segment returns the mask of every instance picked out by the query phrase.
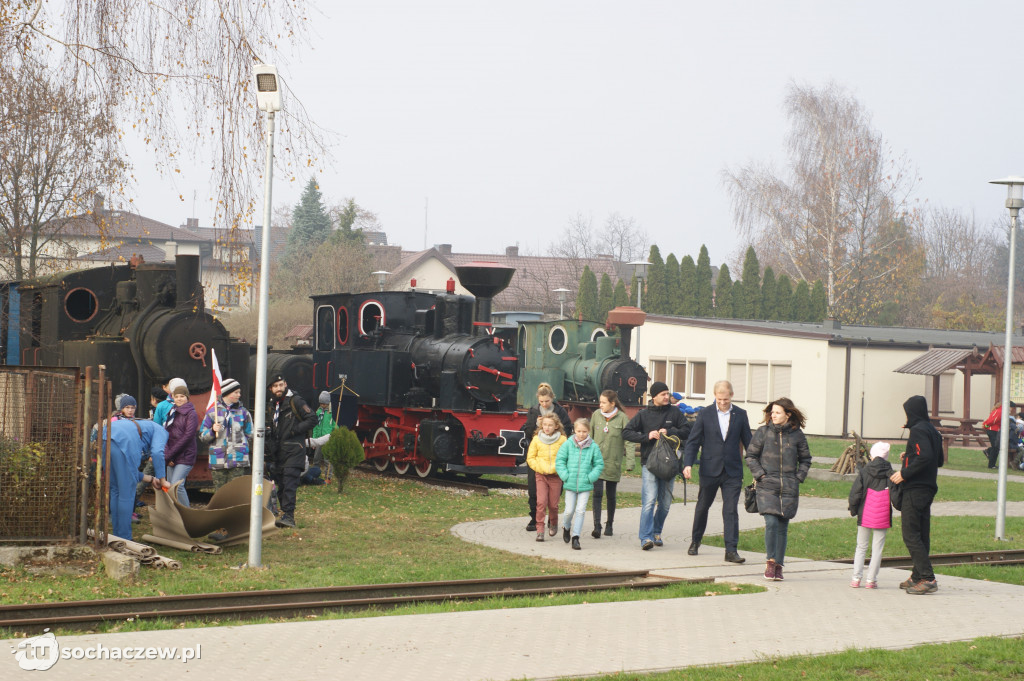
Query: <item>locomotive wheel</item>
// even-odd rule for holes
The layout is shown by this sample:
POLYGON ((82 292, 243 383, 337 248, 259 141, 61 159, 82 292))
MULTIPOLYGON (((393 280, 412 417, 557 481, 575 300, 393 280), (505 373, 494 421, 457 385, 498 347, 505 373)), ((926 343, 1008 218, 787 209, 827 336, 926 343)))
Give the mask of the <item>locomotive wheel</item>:
POLYGON ((409 462, 405 461, 402 462, 396 461, 393 462, 395 472, 401 475, 407 474, 410 466, 409 462))
POLYGON ((433 468, 432 462, 426 460, 416 461, 413 467, 417 476, 421 478, 425 478, 431 475, 433 468))
MULTIPOLYGON (((390 443, 390 434, 386 428, 380 426, 374 433, 372 442, 375 445, 386 443, 390 443)), ((378 456, 371 459, 374 466, 377 470, 382 472, 386 470, 391 460, 390 454, 385 456, 378 456)))

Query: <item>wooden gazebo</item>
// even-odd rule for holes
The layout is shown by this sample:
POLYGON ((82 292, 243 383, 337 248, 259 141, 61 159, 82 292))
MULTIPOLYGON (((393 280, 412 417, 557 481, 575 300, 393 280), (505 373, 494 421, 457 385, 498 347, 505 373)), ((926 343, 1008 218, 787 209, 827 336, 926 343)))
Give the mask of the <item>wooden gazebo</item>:
MULTIPOLYGON (((943 435, 945 445, 958 440, 964 445, 969 445, 973 442, 985 447, 989 444, 987 434, 975 425, 986 417, 972 418, 970 413, 971 393, 971 377, 976 374, 999 374, 1002 368, 1003 347, 992 346, 983 354, 975 347, 971 349, 930 349, 922 355, 895 370, 899 373, 932 376, 932 387, 930 399, 932 420, 943 435), (939 376, 955 368, 964 374, 963 416, 959 418, 945 418, 953 424, 941 424, 939 413, 939 376)), ((1013 347, 1014 361, 1024 361, 1024 348, 1013 347)))

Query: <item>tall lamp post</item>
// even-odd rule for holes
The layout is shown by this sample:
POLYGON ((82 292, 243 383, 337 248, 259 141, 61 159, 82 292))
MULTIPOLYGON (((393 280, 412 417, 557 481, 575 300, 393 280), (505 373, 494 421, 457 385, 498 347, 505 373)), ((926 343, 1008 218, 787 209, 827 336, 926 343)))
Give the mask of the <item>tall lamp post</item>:
MULTIPOLYGON (((646 281, 648 269, 650 263, 645 260, 633 261, 627 264, 632 268, 632 275, 637 281, 637 307, 642 310, 642 293, 644 282, 646 281)), ((637 360, 641 358, 639 340, 640 326, 635 327, 636 339, 634 345, 637 360)))
POLYGON ((560 313, 559 318, 564 320, 564 305, 567 299, 567 294, 571 291, 566 288, 559 288, 553 290, 558 296, 560 307, 560 313))
POLYGON ((275 115, 282 107, 281 89, 276 67, 272 65, 261 64, 254 67, 258 108, 267 113, 266 124, 267 148, 264 178, 264 210, 260 270, 257 356, 254 413, 254 426, 255 434, 252 457, 252 487, 248 563, 249 568, 261 567, 264 462, 266 429, 266 395, 269 286, 269 264, 271 220, 273 154, 274 145, 275 115))
POLYGON ((1008 462, 1010 382, 1012 359, 1013 301, 1014 297, 1015 247, 1018 215, 1024 204, 1024 176, 1011 176, 989 182, 1008 186, 1008 194, 1005 206, 1009 209, 1011 218, 1009 246, 1009 261, 1005 329, 1005 344, 1002 377, 1002 392, 998 466, 997 509, 995 529, 995 539, 1005 541, 1006 491, 1008 462))

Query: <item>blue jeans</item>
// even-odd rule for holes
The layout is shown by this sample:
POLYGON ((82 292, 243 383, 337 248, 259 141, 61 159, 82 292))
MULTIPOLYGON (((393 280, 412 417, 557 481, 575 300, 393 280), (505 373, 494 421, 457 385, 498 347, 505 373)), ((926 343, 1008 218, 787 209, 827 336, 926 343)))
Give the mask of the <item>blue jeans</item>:
POLYGON ((167 467, 167 478, 168 482, 172 487, 177 481, 182 481, 182 485, 179 486, 177 493, 177 498, 181 505, 188 507, 190 506, 188 498, 185 489, 185 481, 192 468, 192 465, 175 464, 177 465, 167 467))
POLYGON ((646 467, 642 467, 642 485, 641 496, 642 508, 639 529, 639 538, 642 543, 648 540, 653 540, 653 535, 661 535, 671 505, 673 496, 674 479, 666 481, 657 478, 646 467), (655 513, 655 503, 658 507, 655 513))
POLYGON ((765 525, 766 558, 780 565, 784 565, 784 557, 787 545, 789 520, 777 515, 764 514, 765 525))
POLYGON ((566 529, 571 529, 571 536, 577 537, 581 535, 585 514, 586 507, 590 496, 590 491, 575 492, 570 490, 565 490, 565 507, 564 516, 562 522, 562 527, 566 529))

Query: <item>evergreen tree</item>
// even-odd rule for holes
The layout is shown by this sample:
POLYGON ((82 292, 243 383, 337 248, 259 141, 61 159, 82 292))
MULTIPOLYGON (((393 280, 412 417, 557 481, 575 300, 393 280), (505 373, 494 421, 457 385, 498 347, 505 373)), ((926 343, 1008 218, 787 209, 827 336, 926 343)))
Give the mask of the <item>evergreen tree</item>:
POLYGON ((624 281, 620 279, 615 286, 613 296, 613 307, 630 306, 630 299, 625 286, 624 281))
POLYGON ((348 241, 361 241, 363 237, 361 228, 360 230, 354 229, 354 225, 359 213, 359 208, 353 198, 349 198, 346 204, 338 216, 339 220, 338 230, 339 238, 348 241))
POLYGON ((762 318, 766 320, 778 320, 779 318, 775 307, 776 301, 776 281, 773 269, 769 266, 764 269, 761 286, 761 308, 762 318))
POLYGON ((792 314, 794 321, 803 322, 809 322, 813 320, 813 312, 811 306, 811 301, 810 288, 805 280, 800 280, 797 285, 793 297, 792 314))
POLYGON ((598 321, 605 321, 608 313, 613 307, 613 289, 609 275, 604 272, 600 282, 598 297, 598 321))
POLYGON ((708 251, 706 246, 702 244, 696 264, 695 296, 696 302, 695 315, 699 317, 709 317, 713 315, 712 284, 712 273, 708 251))
POLYGON ((820 322, 827 318, 829 314, 827 298, 822 280, 816 280, 811 291, 810 298, 811 315, 812 319, 809 321, 820 322))
POLYGON ((783 274, 776 280, 776 291, 775 310, 776 318, 782 321, 790 321, 794 319, 793 314, 793 293, 791 281, 787 274, 783 274))
POLYGON ((667 314, 677 315, 681 314, 682 305, 681 294, 680 290, 681 286, 679 262, 674 254, 669 254, 665 261, 665 290, 666 296, 665 303, 666 307, 665 310, 667 314))
POLYGON ((286 250, 286 256, 294 256, 323 243, 331 235, 331 221, 323 205, 322 196, 314 178, 310 178, 301 196, 292 213, 292 226, 288 234, 286 250))
POLYGON ((643 308, 647 311, 654 314, 663 314, 667 313, 665 302, 666 298, 665 265, 657 245, 651 245, 648 262, 646 286, 641 301, 643 308))
POLYGON ((691 317, 697 315, 697 306, 696 287, 697 272, 695 263, 690 255, 685 255, 680 264, 679 310, 678 314, 691 317))
MULTIPOLYGON (((629 288, 629 292, 628 305, 635 307, 639 307, 638 303, 638 294, 640 294, 640 288, 643 284, 642 280, 637 280, 639 279, 633 275, 629 288)), ((639 302, 643 302, 641 297, 639 302)))
POLYGON ((734 311, 733 302, 734 287, 728 266, 726 264, 722 264, 719 271, 714 293, 714 316, 717 318, 733 318, 734 311))
POLYGON ((754 248, 749 246, 745 256, 742 275, 742 288, 734 293, 734 313, 737 318, 746 319, 757 319, 761 318, 760 266, 754 248))
POLYGON ((598 321, 599 310, 598 309, 598 286, 596 277, 588 265, 586 265, 580 278, 578 294, 576 304, 577 316, 587 320, 591 320, 598 321))

